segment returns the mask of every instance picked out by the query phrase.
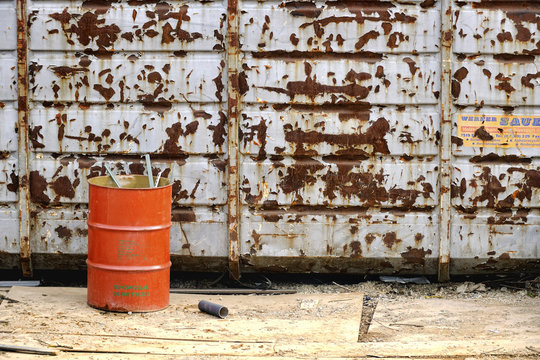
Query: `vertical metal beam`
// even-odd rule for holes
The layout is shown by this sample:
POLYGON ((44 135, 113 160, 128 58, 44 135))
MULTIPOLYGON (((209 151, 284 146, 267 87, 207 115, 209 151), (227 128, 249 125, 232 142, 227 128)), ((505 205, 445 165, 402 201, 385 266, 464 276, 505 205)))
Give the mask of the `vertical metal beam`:
POLYGON ((452 116, 451 79, 452 41, 453 37, 452 22, 452 13, 451 0, 441 0, 441 143, 439 148, 440 164, 440 176, 439 180, 440 188, 440 219, 439 232, 440 238, 438 280, 442 282, 449 280, 450 260, 450 251, 451 201, 451 173, 452 161, 451 146, 452 116))
POLYGON ((29 204, 30 200, 29 181, 29 152, 28 129, 28 76, 27 35, 28 31, 27 22, 27 7, 26 0, 17 0, 17 70, 18 92, 18 155, 19 187, 18 191, 19 199, 19 226, 20 260, 21 268, 24 276, 32 276, 31 250, 30 247, 30 225, 29 204))
POLYGON ((239 187, 239 129, 238 122, 240 99, 238 83, 239 42, 238 33, 239 26, 238 11, 238 0, 228 0, 228 7, 227 12, 228 16, 227 33, 228 44, 227 48, 228 102, 228 233, 229 245, 228 260, 230 276, 235 279, 240 279, 239 248, 239 230, 240 224, 239 220, 240 212, 239 187))

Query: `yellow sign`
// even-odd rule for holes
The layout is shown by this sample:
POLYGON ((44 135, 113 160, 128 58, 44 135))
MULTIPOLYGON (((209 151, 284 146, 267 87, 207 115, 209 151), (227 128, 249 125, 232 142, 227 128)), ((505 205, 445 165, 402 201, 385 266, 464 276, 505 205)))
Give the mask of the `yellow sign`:
POLYGON ((474 147, 515 147, 519 148, 532 147, 540 147, 540 115, 535 115, 458 115, 458 135, 463 141, 463 146, 474 147))

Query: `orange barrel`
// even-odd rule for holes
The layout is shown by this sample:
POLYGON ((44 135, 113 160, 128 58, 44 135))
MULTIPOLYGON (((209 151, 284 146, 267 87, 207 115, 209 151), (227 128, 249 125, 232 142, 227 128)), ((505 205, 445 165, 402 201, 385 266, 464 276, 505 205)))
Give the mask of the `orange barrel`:
POLYGON ((116 176, 122 188, 117 188, 111 178, 104 176, 89 179, 88 249, 87 270, 88 281, 87 300, 90 306, 105 310, 123 312, 139 312, 154 311, 166 308, 169 303, 170 271, 170 240, 172 188, 168 179, 160 178, 159 187, 148 188, 148 176, 138 175, 116 176))

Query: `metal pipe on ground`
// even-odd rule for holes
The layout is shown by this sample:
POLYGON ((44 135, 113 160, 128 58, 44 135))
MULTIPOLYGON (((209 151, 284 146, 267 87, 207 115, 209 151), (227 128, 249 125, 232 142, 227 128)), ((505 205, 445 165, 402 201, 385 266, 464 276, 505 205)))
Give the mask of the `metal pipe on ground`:
POLYGON ((228 309, 225 307, 221 305, 210 302, 205 300, 201 300, 198 305, 199 310, 215 316, 223 319, 224 318, 228 315, 228 309))

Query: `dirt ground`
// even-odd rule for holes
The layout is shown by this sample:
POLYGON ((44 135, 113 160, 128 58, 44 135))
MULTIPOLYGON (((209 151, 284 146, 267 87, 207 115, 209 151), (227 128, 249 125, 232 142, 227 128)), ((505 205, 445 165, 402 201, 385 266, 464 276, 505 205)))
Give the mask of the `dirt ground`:
MULTIPOLYGON (((35 346, 51 343, 48 333, 58 332, 55 342, 76 348, 83 345, 93 350, 87 354, 75 352, 61 352, 58 358, 111 359, 119 355, 112 351, 117 345, 118 338, 106 339, 83 337, 84 343, 73 342, 83 327, 96 327, 89 319, 95 318, 102 327, 87 332, 116 337, 121 333, 124 345, 137 346, 139 350, 128 358, 201 358, 216 359, 237 357, 250 358, 328 358, 441 359, 480 360, 540 359, 540 277, 537 273, 478 277, 461 277, 447 283, 436 283, 434 278, 419 278, 420 283, 430 279, 430 284, 398 283, 414 280, 409 277, 396 278, 387 283, 378 277, 309 275, 244 275, 240 282, 230 280, 226 274, 171 274, 171 289, 222 289, 227 288, 295 290, 298 294, 288 295, 276 303, 277 297, 244 295, 233 298, 226 295, 204 295, 218 302, 231 302, 231 314, 226 322, 217 323, 198 314, 194 295, 174 295, 169 310, 174 318, 164 313, 141 315, 116 315, 88 308, 85 303, 85 275, 71 272, 66 274, 50 273, 37 274, 42 286, 64 287, 70 309, 80 309, 67 315, 54 303, 33 303, 31 293, 3 290, 0 295, 13 294, 21 303, 2 302, 5 340, 20 341, 23 335, 35 346), (60 333, 57 328, 62 321, 68 324, 78 320, 84 325, 74 333, 60 333), (180 324, 186 337, 193 339, 193 344, 171 342, 180 324), (17 306, 22 306, 35 315, 17 317, 14 312, 17 306), (126 322, 117 329, 108 321, 112 318, 126 322), (137 327, 133 322, 150 320, 153 326, 137 327), (54 311, 60 311, 63 320, 55 323, 54 311), (233 324, 245 324, 235 331, 233 324), (50 312, 39 307, 51 305, 50 312), (169 344, 162 348, 159 341, 164 341, 169 344), (69 317, 83 316, 87 321, 69 317), (157 355, 166 349, 167 356, 157 355), (40 330, 35 333, 23 329, 40 330), (147 336, 142 341, 136 337, 147 336)), ((58 290, 37 288, 44 293, 37 297, 50 302, 58 290)), ((6 359, 32 357, 10 354, 6 359)))

